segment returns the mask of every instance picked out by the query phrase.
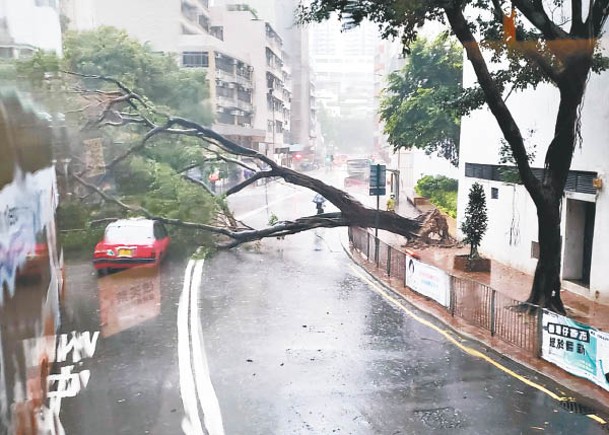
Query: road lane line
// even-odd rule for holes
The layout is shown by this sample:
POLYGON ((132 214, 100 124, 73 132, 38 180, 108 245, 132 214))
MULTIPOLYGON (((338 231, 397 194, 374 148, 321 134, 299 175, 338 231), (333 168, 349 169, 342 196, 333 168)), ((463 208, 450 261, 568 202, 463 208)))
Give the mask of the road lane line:
POLYGON ((273 205, 277 204, 293 197, 303 193, 304 192, 298 191, 291 194, 272 201, 266 205, 250 211, 242 215, 236 217, 237 220, 243 220, 249 217, 259 213, 265 210, 273 205))
POLYGON ((180 297, 178 308, 177 322, 178 336, 178 357, 180 380, 180 390, 184 408, 185 416, 182 422, 182 429, 186 435, 204 435, 199 415, 196 392, 192 372, 188 318, 189 300, 189 293, 192 282, 192 273, 195 262, 190 259, 185 271, 183 288, 180 297))
MULTIPOLYGON (((479 351, 461 343, 447 331, 435 325, 429 321, 419 316, 407 308, 398 300, 385 292, 378 284, 371 280, 354 266, 350 265, 353 272, 372 287, 373 291, 401 310, 415 321, 434 330, 443 336, 450 342, 467 354, 479 359, 484 360, 510 376, 538 390, 559 402, 573 401, 571 397, 561 396, 515 372, 505 366, 479 351)), ((585 415, 601 424, 607 424, 607 421, 596 415, 592 414, 585 415)))
POLYGON ((197 395, 203 411, 204 426, 209 435, 223 435, 224 431, 220 407, 210 376, 208 364, 203 345, 203 336, 199 319, 198 297, 199 291, 201 285, 204 260, 196 260, 193 276, 194 276, 190 289, 190 328, 192 344, 194 375, 196 383, 197 395))

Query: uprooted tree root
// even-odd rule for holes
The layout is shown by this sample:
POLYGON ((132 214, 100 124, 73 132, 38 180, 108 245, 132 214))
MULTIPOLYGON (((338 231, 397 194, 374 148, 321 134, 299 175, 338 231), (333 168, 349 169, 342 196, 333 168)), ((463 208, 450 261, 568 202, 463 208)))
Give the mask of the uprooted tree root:
POLYGON ((433 209, 428 212, 421 215, 416 218, 420 226, 418 232, 412 236, 403 247, 422 248, 432 246, 446 248, 450 248, 459 246, 459 242, 450 236, 446 218, 438 209, 433 209))

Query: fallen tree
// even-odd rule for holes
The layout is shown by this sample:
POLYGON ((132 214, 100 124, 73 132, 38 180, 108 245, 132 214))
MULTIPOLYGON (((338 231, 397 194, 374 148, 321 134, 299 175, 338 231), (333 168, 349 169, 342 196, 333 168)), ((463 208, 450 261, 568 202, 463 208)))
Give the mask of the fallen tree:
MULTIPOLYGON (((231 141, 211 129, 193 121, 160 113, 145 99, 117 80, 109 77, 65 72, 81 79, 94 79, 110 85, 113 89, 99 90, 79 89, 79 93, 85 100, 92 99, 97 106, 97 110, 88 110, 87 128, 117 128, 135 125, 142 135, 141 140, 103 166, 104 170, 110 172, 130 156, 142 151, 153 138, 161 135, 193 137, 199 139, 202 151, 214 158, 242 166, 254 174, 250 177, 229 189, 224 195, 230 196, 253 184, 258 180, 280 178, 291 184, 309 189, 321 195, 338 208, 339 213, 329 213, 276 222, 268 227, 256 229, 235 220, 225 203, 220 200, 217 212, 219 216, 213 224, 183 221, 153 214, 141 206, 128 204, 104 191, 100 186, 87 179, 87 169, 77 171, 71 167, 70 175, 78 184, 127 211, 156 219, 170 225, 207 231, 219 235, 216 246, 220 248, 231 248, 244 243, 271 237, 281 237, 320 227, 329 228, 350 226, 371 227, 378 225, 379 229, 403 236, 409 240, 417 239, 419 231, 426 221, 425 216, 412 220, 392 212, 368 208, 346 192, 325 183, 320 180, 280 165, 265 155, 231 141), (243 158, 255 162, 255 166, 244 162, 243 158)), ((204 183, 183 174, 188 180, 201 186, 205 194, 216 196, 204 183)), ((436 214, 429 218, 438 219, 436 214)))

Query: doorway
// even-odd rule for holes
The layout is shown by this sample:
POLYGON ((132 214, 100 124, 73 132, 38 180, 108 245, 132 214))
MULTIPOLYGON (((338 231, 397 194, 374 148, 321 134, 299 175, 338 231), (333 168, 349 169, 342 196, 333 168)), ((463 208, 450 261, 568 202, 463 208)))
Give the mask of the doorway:
POLYGON ((589 288, 592 258, 593 242, 596 208, 595 202, 591 202, 571 199, 567 199, 567 203, 565 229, 565 246, 563 264, 563 279, 568 280, 578 285, 589 288))

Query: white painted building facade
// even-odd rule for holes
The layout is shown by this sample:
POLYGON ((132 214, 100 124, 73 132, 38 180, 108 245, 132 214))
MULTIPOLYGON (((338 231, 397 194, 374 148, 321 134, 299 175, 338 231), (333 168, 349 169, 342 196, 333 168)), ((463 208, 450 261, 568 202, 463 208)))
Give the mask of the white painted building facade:
POLYGON ((62 40, 58 0, 0 0, 0 58, 17 58, 30 55, 37 49, 42 49, 46 51, 52 51, 60 55, 62 54, 62 40))
MULTIPOLYGON (((564 288, 591 298, 609 300, 609 275, 605 274, 605 262, 609 255, 609 178, 609 128, 609 71, 598 75, 591 75, 582 110, 582 145, 576 148, 561 208, 562 262, 561 276, 564 288), (603 185, 600 189, 594 186, 594 179, 600 179, 603 185)), ((476 111, 462 120, 459 178, 458 223, 463 221, 470 186, 475 182, 482 183, 486 192, 489 226, 480 248, 483 254, 510 266, 528 273, 534 273, 538 251, 538 226, 535 206, 522 185, 501 181, 498 164, 502 136, 497 123, 487 107, 476 111)), ((542 170, 547 147, 552 139, 559 99, 557 89, 543 84, 538 89, 512 93, 507 102, 530 150, 535 146, 536 155, 532 165, 538 171, 542 170)), ((464 60, 464 86, 474 84, 475 76, 469 62, 464 60)))

